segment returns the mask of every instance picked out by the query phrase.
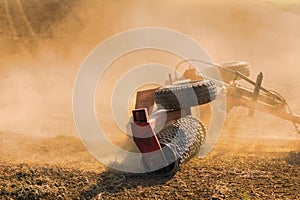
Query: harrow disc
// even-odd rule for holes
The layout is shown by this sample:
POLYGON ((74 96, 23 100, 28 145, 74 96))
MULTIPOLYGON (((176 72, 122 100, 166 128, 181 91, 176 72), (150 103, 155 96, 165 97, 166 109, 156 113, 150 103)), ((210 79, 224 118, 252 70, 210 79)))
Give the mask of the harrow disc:
POLYGON ((155 172, 156 174, 164 176, 173 176, 183 163, 187 162, 188 160, 199 153, 200 147, 204 140, 206 136, 207 132, 205 125, 200 121, 196 118, 190 115, 183 117, 173 121, 171 124, 162 130, 156 135, 160 143, 163 147, 165 156, 168 161, 174 161, 168 166, 155 172))

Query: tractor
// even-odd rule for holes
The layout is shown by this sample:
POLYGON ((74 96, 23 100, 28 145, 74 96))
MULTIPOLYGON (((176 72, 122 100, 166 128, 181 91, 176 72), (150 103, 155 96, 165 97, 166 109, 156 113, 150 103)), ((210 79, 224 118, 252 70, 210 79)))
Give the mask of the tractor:
MULTIPOLYGON (((183 163, 187 162, 189 159, 198 154, 207 134, 207 129, 204 122, 209 123, 208 119, 198 119, 192 115, 192 108, 199 106, 201 112, 209 112, 208 104, 218 98, 218 93, 216 84, 216 80, 205 78, 200 74, 191 66, 178 78, 176 72, 179 66, 190 61, 204 62, 203 60, 184 60, 177 65, 175 69, 175 78, 170 74, 165 86, 144 90, 138 91, 136 97, 135 108, 132 112, 131 129, 134 142, 139 150, 142 154, 142 161, 146 170, 158 176, 171 177, 179 170, 183 163), (151 109, 155 104, 156 110, 151 109)), ((262 87, 263 73, 258 74, 256 81, 249 79, 251 68, 248 62, 239 61, 220 64, 209 63, 205 62, 213 67, 217 68, 222 78, 222 83, 225 87, 226 99, 226 112, 230 112, 233 107, 241 106, 249 108, 248 116, 252 116, 256 110, 274 115, 292 122, 297 132, 300 133, 297 124, 300 124, 300 116, 293 114, 284 97, 276 92, 262 87), (247 83, 254 88, 251 88, 241 85, 240 80, 247 83)))

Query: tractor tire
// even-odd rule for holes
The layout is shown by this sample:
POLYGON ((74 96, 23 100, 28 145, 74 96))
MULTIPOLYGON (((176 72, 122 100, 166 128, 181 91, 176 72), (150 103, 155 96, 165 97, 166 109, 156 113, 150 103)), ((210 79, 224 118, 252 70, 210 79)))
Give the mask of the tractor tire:
POLYGON ((182 164, 186 162, 191 158, 199 153, 200 147, 204 140, 206 136, 207 132, 205 125, 200 121, 196 118, 190 115, 183 117, 173 121, 170 125, 166 127, 157 134, 157 137, 159 142, 163 148, 164 153, 166 158, 171 164, 166 167, 155 172, 158 175, 171 177, 178 171, 182 164))
MULTIPOLYGON (((251 67, 249 63, 241 61, 235 61, 237 62, 233 62, 220 64, 221 68, 220 66, 219 70, 223 80, 225 83, 229 83, 234 80, 235 76, 236 76, 235 72, 239 72, 244 75, 248 77, 250 76, 251 72, 251 67)), ((237 76, 237 80, 239 80, 242 78, 238 77, 237 76)))
POLYGON ((169 85, 160 88, 156 91, 154 96, 156 104, 166 109, 170 109, 177 110, 188 108, 208 103, 216 99, 217 93, 217 89, 215 85, 212 81, 208 80, 202 81, 197 81, 180 84, 169 85))

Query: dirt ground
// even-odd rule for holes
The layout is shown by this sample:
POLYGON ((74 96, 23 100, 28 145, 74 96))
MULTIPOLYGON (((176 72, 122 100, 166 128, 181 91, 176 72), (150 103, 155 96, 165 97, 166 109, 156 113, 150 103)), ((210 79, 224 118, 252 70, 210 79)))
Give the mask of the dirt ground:
POLYGON ((194 158, 183 166, 172 179, 159 178, 151 175, 118 172, 104 167, 87 152, 79 140, 72 137, 58 136, 54 138, 38 139, 29 142, 29 138, 18 137, 14 142, 19 141, 13 147, 9 143, 9 136, 2 135, 3 144, 8 145, 1 150, 0 179, 0 196, 4 199, 54 199, 163 199, 267 199, 299 199, 300 175, 300 154, 293 151, 291 147, 300 146, 300 141, 286 141, 253 139, 246 142, 242 142, 223 135, 211 154, 203 159, 194 158))
MULTIPOLYGON (((213 151, 205 159, 194 158, 183 166, 179 172, 171 179, 156 178, 150 175, 119 172, 107 168, 88 153, 77 135, 72 114, 72 94, 74 81, 81 64, 92 49, 101 42, 114 34, 133 28, 154 26, 177 30, 193 38, 206 49, 216 63, 238 60, 245 60, 251 64, 253 80, 261 70, 264 74, 263 86, 275 90, 284 95, 295 112, 300 114, 299 72, 300 28, 300 2, 296 0, 290 1, 236 1, 209 0, 197 1, 151 1, 123 0, 119 1, 45 0, 3 0, 0 4, 0 168, 0 199, 300 199, 300 135, 295 134, 291 123, 265 114, 256 112, 253 118, 247 116, 248 109, 235 108, 227 116, 221 137, 213 151)), ((111 67, 103 84, 112 89, 114 81, 120 79, 123 72, 140 63, 156 62, 175 66, 178 61, 148 51, 122 58, 111 67)), ((113 123, 107 122, 106 126, 114 130, 113 123)), ((96 100, 101 98, 102 93, 97 92, 96 100)))

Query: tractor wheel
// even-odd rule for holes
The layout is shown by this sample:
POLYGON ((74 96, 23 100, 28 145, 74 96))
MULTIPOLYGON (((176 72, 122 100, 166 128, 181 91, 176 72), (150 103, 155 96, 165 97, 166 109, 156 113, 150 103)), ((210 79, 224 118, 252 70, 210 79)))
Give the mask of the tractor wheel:
MULTIPOLYGON (((239 72, 244 75, 248 77, 250 76, 251 72, 251 68, 249 63, 241 61, 235 61, 237 62, 233 62, 220 64, 221 68, 220 66, 219 70, 223 80, 226 83, 230 83, 228 82, 233 81, 236 75, 235 72, 239 72)), ((237 80, 239 80, 242 78, 238 77, 237 76, 237 80)))
POLYGON ((166 158, 171 164, 164 168, 156 171, 155 173, 162 176, 166 176, 170 177, 173 176, 183 163, 187 162, 188 160, 199 153, 200 147, 204 140, 206 136, 207 132, 205 125, 200 121, 196 118, 190 115, 183 117, 173 121, 170 125, 166 127, 157 134, 158 140, 163 148, 166 158))
POLYGON ((212 81, 208 80, 198 81, 179 84, 170 85, 159 88, 155 93, 154 98, 155 96, 155 102, 160 106, 164 107, 165 109, 169 109, 178 110, 208 103, 216 99, 217 89, 215 85, 212 81))

